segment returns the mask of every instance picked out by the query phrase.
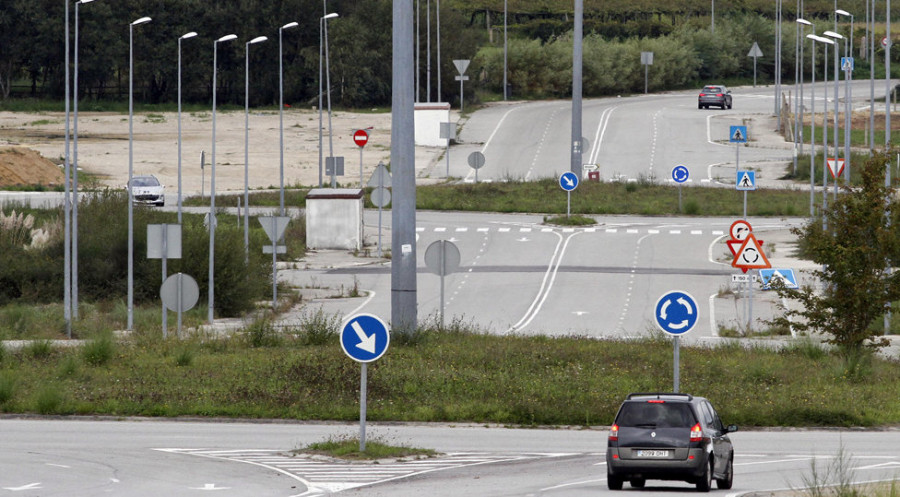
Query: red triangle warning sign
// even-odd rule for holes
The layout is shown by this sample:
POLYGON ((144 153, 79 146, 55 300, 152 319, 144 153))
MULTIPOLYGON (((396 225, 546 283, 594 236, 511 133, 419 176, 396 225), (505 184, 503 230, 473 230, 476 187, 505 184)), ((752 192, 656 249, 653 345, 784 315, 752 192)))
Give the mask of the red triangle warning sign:
POLYGON ((770 263, 762 250, 761 245, 752 233, 745 240, 736 253, 731 266, 740 269, 745 273, 750 269, 761 269, 772 268, 770 263))
MULTIPOLYGON (((740 240, 726 240, 726 244, 730 250, 734 257, 738 251, 746 239, 747 238, 740 240)), ((757 241, 761 247, 764 243, 764 240, 757 240, 757 241)))

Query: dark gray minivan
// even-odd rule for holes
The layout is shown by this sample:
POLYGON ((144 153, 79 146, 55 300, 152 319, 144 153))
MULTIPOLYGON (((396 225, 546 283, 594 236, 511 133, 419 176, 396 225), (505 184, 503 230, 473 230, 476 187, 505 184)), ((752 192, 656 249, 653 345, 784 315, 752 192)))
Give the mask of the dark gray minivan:
POLYGON ((609 433, 606 456, 608 489, 620 490, 626 480, 635 488, 643 488, 647 479, 680 480, 696 484, 697 491, 708 492, 714 479, 719 489, 731 489, 733 481, 733 446, 728 434, 739 430, 736 425, 724 426, 708 399, 680 393, 634 393, 628 395, 619 410, 609 433))

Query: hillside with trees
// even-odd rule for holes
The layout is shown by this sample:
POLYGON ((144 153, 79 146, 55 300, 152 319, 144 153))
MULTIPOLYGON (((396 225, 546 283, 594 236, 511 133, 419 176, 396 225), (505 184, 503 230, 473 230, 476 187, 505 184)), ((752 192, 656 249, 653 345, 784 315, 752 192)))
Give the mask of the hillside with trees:
MULTIPOLYGON (((211 100, 213 39, 234 32, 239 38, 218 47, 218 93, 221 103, 244 104, 244 43, 257 36, 268 36, 268 42, 252 47, 249 60, 252 84, 251 105, 275 105, 278 98, 278 27, 295 20, 300 27, 284 31, 285 102, 295 106, 315 106, 318 89, 321 3, 311 0, 208 2, 197 0, 100 0, 79 6, 79 97, 88 103, 127 99, 129 23, 140 17, 151 16, 153 21, 134 29, 135 99, 146 104, 173 102, 177 94, 177 40, 182 34, 195 30, 199 37, 183 41, 182 60, 184 102, 203 104, 211 100)), ((650 75, 651 90, 687 87, 709 81, 752 77, 752 60, 745 55, 754 41, 758 42, 765 56, 759 60, 759 78, 763 83, 772 79, 775 32, 774 2, 747 0, 716 5, 716 33, 710 32, 710 1, 680 0, 662 3, 639 0, 609 2, 585 1, 585 96, 597 96, 643 91, 643 71, 639 63, 640 51, 654 51, 655 59, 650 75)), ((441 94, 437 96, 436 1, 418 0, 421 99, 426 101, 426 12, 430 7, 432 66, 431 100, 453 101, 459 96, 452 59, 472 59, 469 97, 502 93, 503 1, 445 0, 441 5, 441 94)), ((327 9, 341 16, 328 21, 332 91, 335 106, 358 108, 390 104, 392 3, 386 0, 359 2, 332 0, 327 9)), ((0 99, 30 97, 61 100, 64 92, 64 3, 54 0, 4 0, 0 6, 0 99)), ((565 97, 570 90, 572 3, 541 0, 509 0, 509 76, 514 95, 525 98, 565 97)), ((792 79, 796 5, 784 3, 784 78, 792 79)), ((821 25, 816 32, 833 28, 832 1, 806 2, 803 15, 821 25)), ((865 3, 855 0, 840 7, 855 13, 854 37, 862 37, 865 3)), ((70 4, 71 29, 74 37, 74 4, 70 4)), ((868 73, 868 65, 857 63, 857 71, 868 73)), ((882 31, 884 11, 877 13, 882 31)), ((850 25, 842 24, 838 30, 847 33, 850 25)))

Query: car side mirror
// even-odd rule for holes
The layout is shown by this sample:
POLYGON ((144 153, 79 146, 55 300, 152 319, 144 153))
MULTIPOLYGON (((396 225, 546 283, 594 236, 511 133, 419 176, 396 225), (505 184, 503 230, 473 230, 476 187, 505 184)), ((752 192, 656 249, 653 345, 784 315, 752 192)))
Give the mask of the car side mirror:
POLYGON ((739 429, 737 425, 728 425, 725 430, 725 433, 731 433, 739 431, 739 429))
POLYGON ((731 94, 732 93, 731 90, 727 90, 726 92, 727 94, 731 94))

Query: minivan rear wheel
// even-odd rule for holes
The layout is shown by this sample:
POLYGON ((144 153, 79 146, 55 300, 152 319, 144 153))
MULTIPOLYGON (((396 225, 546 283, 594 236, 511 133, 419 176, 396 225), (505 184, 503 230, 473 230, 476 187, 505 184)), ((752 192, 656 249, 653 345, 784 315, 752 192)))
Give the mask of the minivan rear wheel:
POLYGON ((717 479, 716 482, 717 488, 724 490, 731 489, 733 484, 733 454, 729 460, 727 466, 725 477, 721 479, 717 479))
POLYGON ((702 492, 709 492, 711 488, 712 484, 712 473, 713 461, 711 457, 709 461, 705 467, 705 471, 700 477, 696 484, 697 491, 702 492))
POLYGON ((609 473, 608 474, 607 478, 608 490, 621 490, 623 487, 624 480, 620 477, 615 476, 609 473))

